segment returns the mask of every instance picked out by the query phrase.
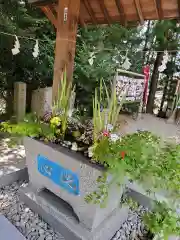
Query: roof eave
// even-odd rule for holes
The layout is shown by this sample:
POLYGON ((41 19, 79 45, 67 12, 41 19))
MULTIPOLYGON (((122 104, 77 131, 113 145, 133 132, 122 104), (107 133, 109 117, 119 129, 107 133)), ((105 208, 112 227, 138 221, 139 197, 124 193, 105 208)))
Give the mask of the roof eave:
POLYGON ((58 2, 55 0, 28 0, 28 3, 39 6, 44 6, 49 4, 50 3, 58 2))

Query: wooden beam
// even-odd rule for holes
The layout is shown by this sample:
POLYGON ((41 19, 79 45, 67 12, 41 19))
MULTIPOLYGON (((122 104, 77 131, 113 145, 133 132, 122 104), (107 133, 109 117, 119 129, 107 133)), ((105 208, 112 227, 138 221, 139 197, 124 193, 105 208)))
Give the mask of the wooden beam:
POLYGON ((28 0, 28 3, 33 4, 37 6, 43 6, 47 5, 53 1, 49 0, 28 0))
POLYGON ((92 8, 88 0, 82 0, 83 3, 88 13, 92 20, 93 24, 95 24, 96 26, 97 22, 97 21, 92 8))
POLYGON ((154 0, 155 10, 157 18, 158 20, 159 18, 159 16, 157 4, 156 0, 154 0))
POLYGON ((158 14, 160 20, 163 19, 163 11, 161 5, 161 0, 155 0, 157 10, 158 14))
MULTIPOLYGON (((79 19, 79 23, 82 27, 86 27, 86 24, 83 18, 80 13, 81 13, 81 9, 80 8, 79 19)), ((57 13, 58 11, 58 5, 52 5, 52 7, 53 7, 55 12, 57 13)))
POLYGON ((86 27, 86 25, 83 18, 80 16, 79 17, 79 23, 82 27, 86 27))
POLYGON ((118 73, 122 73, 131 75, 144 78, 144 75, 143 74, 139 74, 135 72, 123 70, 124 69, 117 69, 117 70, 118 73))
POLYGON ((104 3, 104 0, 99 0, 99 4, 102 12, 103 12, 104 16, 110 26, 111 20, 111 19, 108 12, 106 7, 104 3))
POLYGON ((82 27, 86 27, 86 25, 83 14, 84 11, 82 10, 84 10, 83 7, 82 2, 80 5, 79 21, 79 23, 82 27))
POLYGON ((40 7, 41 9, 50 21, 55 27, 56 29, 57 27, 57 20, 50 7, 48 6, 44 6, 40 7))
POLYGON ((53 101, 57 100, 58 92, 62 74, 65 70, 66 68, 67 76, 67 80, 70 81, 72 80, 74 64, 74 60, 76 44, 76 39, 78 24, 79 16, 80 4, 80 0, 59 0, 57 11, 57 18, 58 24, 56 36, 56 40, 55 59, 54 67, 53 90, 53 101))
POLYGON ((120 20, 123 25, 127 25, 126 16, 125 15, 124 8, 121 2, 121 0, 115 0, 116 6, 118 10, 120 16, 120 20))
POLYGON ((141 24, 143 25, 144 23, 144 19, 143 14, 141 8, 141 6, 139 0, 134 0, 134 1, 136 8, 137 13, 141 24))
POLYGON ((57 5, 54 3, 50 5, 53 12, 56 13, 57 16, 57 5))
POLYGON ((57 10, 56 12, 55 4, 49 4, 49 7, 54 15, 57 21, 57 10))
POLYGON ((180 19, 180 0, 178 0, 178 7, 179 17, 180 19))

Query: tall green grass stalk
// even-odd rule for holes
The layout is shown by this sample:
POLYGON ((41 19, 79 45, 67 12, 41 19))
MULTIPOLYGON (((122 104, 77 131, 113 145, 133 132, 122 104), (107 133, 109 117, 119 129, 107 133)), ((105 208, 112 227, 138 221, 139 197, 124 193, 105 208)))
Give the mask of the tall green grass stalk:
POLYGON ((95 89, 95 95, 93 101, 93 118, 94 134, 93 132, 94 141, 96 142, 98 138, 99 133, 104 129, 105 121, 105 119, 104 112, 101 112, 101 104, 98 96, 97 89, 95 89))
POLYGON ((59 116, 61 121, 61 134, 64 135, 67 127, 67 124, 68 116, 71 104, 70 105, 71 97, 72 96, 74 96, 75 92, 75 85, 72 89, 72 83, 68 83, 67 81, 67 77, 66 72, 65 70, 61 77, 61 80, 59 86, 58 92, 58 96, 56 101, 54 101, 53 106, 52 113, 53 111, 53 116, 59 116))
POLYGON ((94 142, 97 142, 99 135, 102 131, 106 129, 106 125, 108 124, 112 124, 115 129, 117 122, 119 114, 124 102, 126 97, 126 93, 122 95, 120 94, 121 99, 120 104, 118 98, 116 91, 116 86, 114 85, 112 86, 110 94, 104 81, 102 79, 100 82, 99 94, 97 87, 95 90, 95 94, 93 100, 93 123, 94 131, 93 135, 94 139, 94 142), (104 101, 108 101, 107 102, 108 109, 105 111, 101 111, 101 104, 103 99, 102 96, 105 91, 105 97, 104 101))
POLYGON ((108 123, 112 124, 115 127, 117 123, 118 118, 120 111, 121 110, 126 98, 127 93, 128 89, 125 94, 122 95, 121 91, 119 96, 118 97, 117 95, 116 90, 116 86, 113 86, 112 89, 111 94, 111 98, 109 99, 108 110, 108 123), (120 96, 121 97, 121 101, 119 102, 118 98, 120 96))

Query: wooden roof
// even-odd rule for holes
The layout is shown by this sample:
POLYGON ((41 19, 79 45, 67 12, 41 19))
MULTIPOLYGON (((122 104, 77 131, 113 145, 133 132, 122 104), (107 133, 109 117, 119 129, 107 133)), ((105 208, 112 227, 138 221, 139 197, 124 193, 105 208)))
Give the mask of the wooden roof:
MULTIPOLYGON (((139 22, 142 24, 144 20, 148 20, 174 19, 180 18, 180 0, 81 0, 80 14, 79 21, 81 25, 90 24, 109 24, 118 22, 124 25, 130 22, 139 22)), ((56 17, 57 1, 49 0, 29 0, 29 2, 34 4, 39 5, 51 22, 56 26, 56 17)))

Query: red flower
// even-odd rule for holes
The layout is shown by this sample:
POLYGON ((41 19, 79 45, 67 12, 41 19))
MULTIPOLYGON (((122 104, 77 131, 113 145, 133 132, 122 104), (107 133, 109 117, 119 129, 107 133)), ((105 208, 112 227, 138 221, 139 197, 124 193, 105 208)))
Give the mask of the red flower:
POLYGON ((103 136, 108 137, 109 136, 109 132, 105 130, 103 132, 103 136))
POLYGON ((124 160, 126 152, 124 151, 123 151, 120 153, 123 160, 124 160))

